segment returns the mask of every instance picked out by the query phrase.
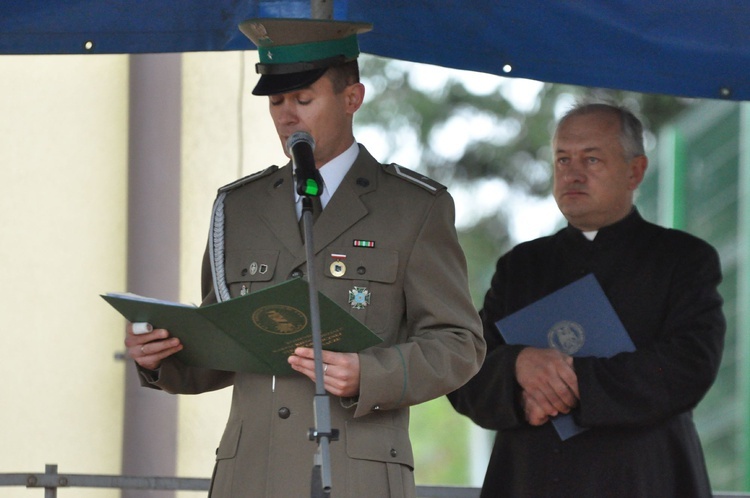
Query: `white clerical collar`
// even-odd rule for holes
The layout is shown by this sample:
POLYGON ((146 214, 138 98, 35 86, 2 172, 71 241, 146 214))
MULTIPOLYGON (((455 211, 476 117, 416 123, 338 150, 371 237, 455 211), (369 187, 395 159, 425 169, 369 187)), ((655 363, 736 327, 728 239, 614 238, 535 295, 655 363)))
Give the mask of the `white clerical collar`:
MULTIPOLYGON (((348 149, 319 168, 319 171, 323 180, 324 188, 320 196, 321 203, 324 208, 339 186, 356 159, 359 153, 359 147, 355 140, 348 149)), ((295 201, 298 217, 301 213, 301 205, 300 198, 295 189, 295 201)))

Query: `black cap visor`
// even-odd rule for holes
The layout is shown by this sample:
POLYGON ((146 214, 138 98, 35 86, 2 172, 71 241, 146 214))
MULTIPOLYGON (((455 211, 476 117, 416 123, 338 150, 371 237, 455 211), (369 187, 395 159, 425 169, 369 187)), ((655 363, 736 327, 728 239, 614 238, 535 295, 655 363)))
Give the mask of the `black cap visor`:
POLYGON ((328 67, 323 67, 306 71, 283 74, 262 74, 252 93, 254 95, 264 96, 285 93, 307 87, 311 85, 316 81, 327 71, 328 67))

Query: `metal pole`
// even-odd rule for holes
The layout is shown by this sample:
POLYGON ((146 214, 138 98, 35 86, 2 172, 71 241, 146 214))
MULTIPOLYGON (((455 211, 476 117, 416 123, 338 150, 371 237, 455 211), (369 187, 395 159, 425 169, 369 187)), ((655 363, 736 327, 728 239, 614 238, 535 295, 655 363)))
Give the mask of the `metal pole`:
MULTIPOLYGON (((175 301, 179 299, 180 191, 181 79, 181 54, 140 54, 130 56, 130 94, 128 244, 127 289, 136 293, 175 301)), ((141 387, 133 361, 127 359, 124 416, 122 473, 128 475, 176 475, 177 424, 177 398, 162 392, 141 387)), ((123 491, 122 498, 165 498, 164 494, 151 491, 123 491)))
POLYGON ((333 0, 311 0, 311 17, 314 19, 333 19, 333 0))
MULTIPOLYGON (((737 303, 746 303, 750 297, 750 203, 747 198, 750 193, 750 147, 747 142, 750 138, 750 104, 741 102, 739 109, 739 170, 737 239, 739 245, 737 271, 737 303)), ((750 372, 750 341, 747 336, 750 329, 750 314, 745 306, 737 306, 737 325, 736 329, 737 345, 736 357, 741 359, 737 368, 738 401, 741 439, 737 456, 741 458, 740 467, 742 474, 742 489, 746 490, 750 489, 750 424, 747 417, 750 413, 750 383, 748 379, 750 372)))
MULTIPOLYGON (((310 196, 304 196, 302 216, 308 274, 310 309, 310 317, 315 365, 315 395, 313 400, 314 416, 314 427, 310 429, 308 437, 312 441, 317 442, 318 447, 314 457, 311 480, 311 498, 330 497, 332 488, 332 477, 329 444, 338 439, 338 430, 331 427, 330 400, 324 385, 324 368, 322 358, 322 343, 317 283, 314 268, 314 255, 312 203, 310 196)), ((298 190, 301 195, 305 192, 298 190)))
MULTIPOLYGON (((53 487, 45 486, 45 498, 57 498, 57 486, 53 487)), ((58 467, 56 464, 45 464, 45 474, 49 474, 56 475, 58 467)))

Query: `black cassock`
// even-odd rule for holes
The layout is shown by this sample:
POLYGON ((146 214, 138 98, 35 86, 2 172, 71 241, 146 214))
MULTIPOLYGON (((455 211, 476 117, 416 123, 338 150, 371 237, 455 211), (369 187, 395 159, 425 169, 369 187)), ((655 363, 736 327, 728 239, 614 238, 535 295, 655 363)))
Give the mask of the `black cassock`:
POLYGON ((626 219, 600 230, 592 242, 570 225, 553 235, 521 244, 500 258, 481 312, 489 353, 478 375, 449 397, 455 408, 483 427, 498 431, 483 487, 482 498, 514 497, 626 497, 683 498, 712 496, 701 446, 690 412, 713 384, 720 363, 726 326, 718 286, 722 278, 718 254, 708 243, 683 232, 666 229, 643 220, 635 208, 626 219), (581 395, 580 406, 573 411, 576 422, 591 429, 562 442, 550 422, 535 428, 525 422, 513 366, 521 347, 504 345, 493 323, 593 271, 638 350, 608 358, 577 358, 573 361, 581 395))

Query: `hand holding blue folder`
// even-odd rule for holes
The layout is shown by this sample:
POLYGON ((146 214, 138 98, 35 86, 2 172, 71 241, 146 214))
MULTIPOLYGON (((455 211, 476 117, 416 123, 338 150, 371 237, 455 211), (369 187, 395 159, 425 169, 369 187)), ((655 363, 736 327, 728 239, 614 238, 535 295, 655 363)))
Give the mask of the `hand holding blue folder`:
MULTIPOLYGON (((515 312, 495 323, 506 344, 521 344, 539 348, 553 348, 574 357, 611 357, 618 353, 635 351, 635 346, 601 287, 592 273, 515 312)), ((575 423, 571 414, 564 414, 553 418, 552 422, 561 439, 565 440, 585 430, 575 423)))

